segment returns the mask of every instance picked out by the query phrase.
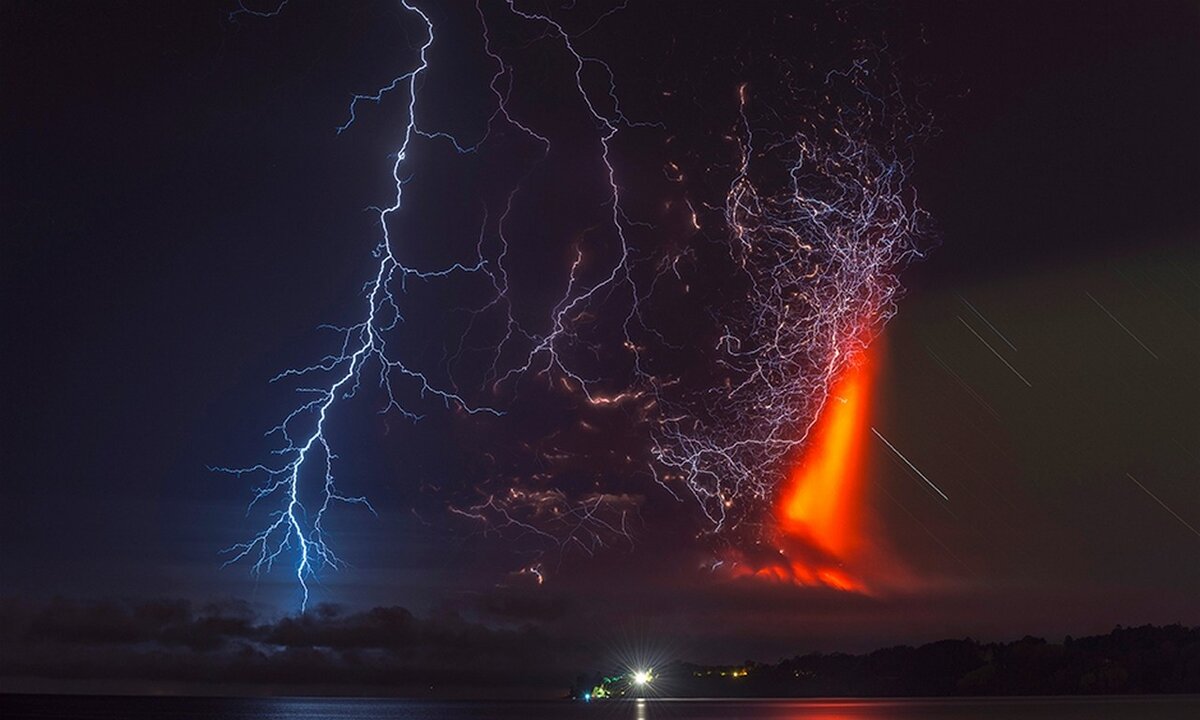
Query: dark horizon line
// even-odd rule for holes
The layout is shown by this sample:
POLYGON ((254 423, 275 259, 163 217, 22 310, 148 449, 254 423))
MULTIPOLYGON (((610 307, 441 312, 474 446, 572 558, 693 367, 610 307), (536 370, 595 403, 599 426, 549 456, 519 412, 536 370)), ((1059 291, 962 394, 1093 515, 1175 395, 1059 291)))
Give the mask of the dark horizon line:
MULTIPOLYGON (((1009 642, 984 642, 968 637, 942 639, 919 645, 893 645, 858 654, 839 652, 811 652, 770 663, 700 664, 677 659, 656 668, 657 689, 663 693, 645 698, 658 700, 901 699, 942 699, 1043 697, 1180 696, 1200 693, 1200 627, 1176 623, 1163 625, 1117 626, 1107 634, 1076 637, 1066 633, 1058 643, 1030 634, 1009 642), (984 668, 999 666, 989 686, 984 668), (718 674, 733 669, 747 672, 737 678, 718 674)), ((87 679, 13 674, 0 679, 0 696, 186 699, 330 699, 497 702, 559 701, 582 696, 603 673, 579 674, 573 686, 560 685, 510 684, 508 690, 468 683, 436 682, 424 691, 408 685, 334 683, 306 689, 304 683, 220 683, 209 686, 186 680, 163 680, 158 688, 143 680, 137 690, 125 691, 133 679, 87 679), (98 693, 87 685, 112 684, 98 693), (34 691, 21 690, 21 685, 33 685, 34 691)), ((614 675, 626 678, 635 668, 623 668, 614 675)), ((632 694, 603 700, 635 699, 632 694)))
MULTIPOLYGON (((983 642, 969 637, 943 639, 920 645, 895 645, 860 654, 811 652, 767 664, 748 661, 740 665, 703 665, 676 661, 655 674, 665 683, 664 691, 683 697, 792 698, 827 697, 1023 697, 1122 695, 1179 695, 1200 693, 1200 628, 1176 624, 1125 627, 1119 624, 1107 634, 1076 637, 1065 633, 1060 644, 1030 634, 1009 642, 983 642)), ((586 676, 581 676, 570 694, 581 699, 643 693, 644 686, 630 686, 627 672, 624 678, 605 678, 588 691, 586 676)))

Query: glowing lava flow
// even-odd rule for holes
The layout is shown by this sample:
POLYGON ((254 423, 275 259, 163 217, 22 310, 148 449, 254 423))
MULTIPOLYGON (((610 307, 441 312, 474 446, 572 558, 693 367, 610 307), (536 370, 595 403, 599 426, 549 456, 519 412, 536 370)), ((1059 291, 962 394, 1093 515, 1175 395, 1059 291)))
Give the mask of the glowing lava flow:
MULTIPOLYGON (((377 385, 381 409, 416 422, 425 404, 458 414, 502 416, 523 378, 536 376, 595 407, 626 405, 649 429, 653 479, 678 501, 691 494, 704 517, 708 537, 783 550, 767 562, 739 562, 736 572, 763 570, 783 580, 854 590, 865 589, 843 569, 857 551, 861 462, 868 370, 853 361, 894 313, 902 267, 921 255, 923 215, 909 186, 907 145, 923 130, 894 88, 878 89, 887 64, 863 58, 813 81, 813 88, 777 87, 757 102, 745 82, 737 88, 738 121, 722 136, 734 166, 724 201, 686 203, 698 232, 697 210, 715 219, 702 243, 721 243, 724 307, 705 307, 716 323, 702 334, 709 368, 679 373, 671 366, 680 349, 640 314, 669 268, 682 283, 675 251, 635 245, 639 232, 656 230, 625 207, 628 193, 617 172, 618 135, 633 128, 665 128, 628 119, 621 108, 613 68, 587 53, 576 41, 625 3, 617 3, 583 30, 510 0, 478 10, 484 55, 494 63, 489 116, 474 144, 424 124, 423 88, 437 32, 423 2, 400 0, 400 14, 418 39, 405 70, 371 93, 354 94, 339 134, 351 128, 362 108, 396 97, 401 104, 398 146, 389 154, 388 202, 374 209, 380 232, 354 320, 334 328, 338 344, 316 363, 282 372, 274 380, 297 383, 303 398, 267 435, 281 440, 271 461, 213 470, 260 479, 250 506, 268 514, 260 532, 225 549, 229 564, 245 560, 256 573, 291 564, 305 609, 317 570, 343 565, 329 545, 331 527, 325 520, 339 503, 371 508, 365 496, 342 494, 335 482, 339 417, 363 386, 377 385), (510 296, 510 238, 534 228, 523 248, 536 252, 543 208, 522 219, 520 206, 541 204, 523 186, 560 134, 509 112, 517 59, 544 42, 550 62, 565 63, 566 87, 581 127, 548 113, 545 122, 568 138, 581 135, 601 181, 596 189, 582 183, 581 206, 601 207, 595 239, 577 242, 549 312, 524 323, 510 296), (497 200, 484 200, 475 248, 430 268, 407 264, 401 246, 422 238, 400 222, 417 169, 409 151, 448 144, 455 155, 484 155, 506 138, 540 148, 497 200), (445 362, 431 372, 421 348, 437 343, 405 319, 423 316, 408 288, 449 279, 468 288, 467 325, 448 330, 445 362), (807 452, 792 483, 786 479, 799 450, 807 452)), ((636 514, 644 498, 637 486, 566 481, 544 468, 569 454, 538 451, 536 470, 497 470, 464 493, 448 492, 447 511, 490 530, 505 530, 592 552, 614 537, 630 538, 626 517, 636 514)), ((256 12, 241 5, 234 15, 273 17, 288 3, 271 12, 256 12)), ((544 579, 537 563, 520 571, 544 579)))
POLYGON ((752 577, 809 586, 825 586, 849 592, 869 592, 866 584, 849 569, 859 561, 865 549, 863 495, 867 471, 866 452, 869 433, 873 368, 871 354, 864 354, 857 363, 850 366, 835 383, 817 422, 808 435, 809 440, 789 479, 783 484, 774 511, 777 527, 775 542, 780 548, 780 553, 761 566, 743 557, 734 577, 752 577))
POLYGON ((886 106, 872 90, 873 64, 863 61, 846 73, 831 73, 826 77, 825 102, 833 107, 818 109, 816 120, 797 112, 799 128, 789 131, 760 128, 778 110, 763 111, 745 84, 739 87, 740 129, 733 137, 741 164, 725 198, 724 223, 730 234, 728 247, 736 275, 745 283, 745 296, 724 319, 714 348, 723 386, 671 406, 655 434, 653 451, 664 487, 681 486, 698 501, 715 534, 749 536, 758 543, 761 516, 770 513, 798 452, 810 446, 808 435, 835 383, 894 314, 901 287, 898 273, 912 260, 922 256, 924 212, 918 207, 908 180, 909 162, 906 147, 895 138, 911 137, 911 120, 896 92, 887 95, 894 105, 886 106))
MULTIPOLYGON (((870 426, 870 407, 872 372, 871 358, 867 356, 848 370, 837 382, 811 435, 812 443, 802 457, 781 497, 777 511, 781 532, 786 538, 797 540, 842 563, 853 560, 861 549, 862 503, 866 464, 865 452, 870 426)), ((835 568, 817 568, 815 576, 826 584, 846 590, 863 590, 863 586, 835 568)), ((792 560, 793 572, 799 577, 803 568, 800 560, 792 560)))

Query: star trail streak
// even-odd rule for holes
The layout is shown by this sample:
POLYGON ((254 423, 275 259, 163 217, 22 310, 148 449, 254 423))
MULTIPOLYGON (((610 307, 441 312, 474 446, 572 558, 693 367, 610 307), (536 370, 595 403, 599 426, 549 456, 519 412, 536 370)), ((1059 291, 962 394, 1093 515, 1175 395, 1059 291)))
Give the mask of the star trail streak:
POLYGON ((937 486, 931 481, 914 465, 889 441, 876 429, 872 427, 872 432, 915 473, 944 500, 949 500, 948 496, 937 486))
POLYGON ((654 454, 661 468, 660 482, 681 487, 696 499, 715 532, 736 531, 742 522, 759 523, 764 507, 775 501, 778 487, 825 405, 832 383, 854 363, 892 314, 900 287, 898 271, 921 253, 923 212, 911 202, 904 147, 889 147, 873 139, 888 118, 903 118, 903 106, 891 108, 867 87, 874 68, 866 61, 855 61, 847 71, 828 73, 823 97, 834 107, 820 107, 796 127, 780 130, 755 130, 752 90, 744 84, 736 91, 741 121, 734 136, 740 165, 725 199, 723 219, 728 230, 731 255, 748 288, 712 350, 725 373, 725 384, 671 407, 654 438, 654 454))
MULTIPOLYGON (((310 581, 320 569, 343 565, 330 545, 325 519, 336 504, 373 508, 365 496, 339 491, 330 427, 366 382, 379 386, 382 409, 418 422, 429 404, 467 415, 503 417, 525 378, 540 378, 550 391, 577 398, 595 410, 628 409, 649 439, 644 459, 628 453, 627 465, 650 466, 656 484, 677 499, 692 496, 709 534, 731 536, 770 523, 771 505, 838 379, 850 371, 895 309, 901 269, 922 254, 923 218, 908 182, 907 146, 923 129, 913 119, 876 58, 858 58, 811 90, 774 88, 805 108, 792 127, 767 127, 759 121, 766 104, 746 82, 734 89, 739 122, 726 136, 739 158, 721 209, 683 198, 693 230, 724 241, 728 266, 704 271, 737 274, 746 291, 719 310, 719 333, 698 358, 721 376, 711 388, 683 387, 655 354, 668 342, 644 320, 661 277, 682 278, 678 264, 690 251, 657 247, 656 228, 630 212, 614 144, 624 130, 667 130, 660 124, 626 117, 612 66, 579 48, 578 39, 625 5, 617 4, 574 32, 552 14, 527 10, 515 0, 477 8, 483 53, 494 68, 487 86, 492 109, 478 137, 469 142, 422 123, 421 97, 438 33, 428 12, 405 0, 399 6, 422 30, 411 66, 372 91, 353 93, 337 135, 353 131, 361 114, 400 97, 404 105, 403 135, 390 160, 391 202, 375 209, 380 234, 369 279, 363 284, 361 319, 348 325, 322 325, 339 337, 339 348, 311 365, 282 371, 272 382, 293 382, 306 398, 267 434, 283 441, 272 453, 282 461, 213 469, 234 475, 261 477, 249 510, 269 505, 266 526, 250 539, 227 548, 227 564, 247 560, 256 574, 290 562, 306 608, 310 581), (585 231, 601 238, 588 244, 577 240, 551 307, 519 322, 510 288, 512 255, 527 227, 514 221, 514 206, 527 201, 525 182, 556 148, 535 118, 518 117, 509 104, 522 79, 493 31, 496 10, 532 36, 519 45, 568 70, 566 87, 538 87, 539 92, 560 93, 583 112, 596 157, 603 221, 585 231), (450 158, 476 155, 494 142, 536 145, 539 156, 518 169, 501 202, 486 201, 471 256, 428 269, 403 263, 394 222, 404 208, 406 185, 421 180, 421 168, 409 166, 414 146, 443 148, 450 158), (485 297, 467 309, 469 321, 447 351, 444 373, 435 375, 407 359, 401 329, 410 310, 410 284, 477 282, 485 297), (457 377, 454 370, 482 345, 490 360, 480 376, 457 377), (622 358, 624 371, 596 370, 600 352, 622 358), (594 330, 596 317, 612 322, 614 337, 594 330), (650 237, 646 248, 635 247, 635 232, 650 237)), ((624 485, 597 482, 583 489, 559 484, 551 472, 517 473, 465 481, 471 492, 446 498, 448 514, 478 524, 484 534, 501 533, 594 553, 615 538, 632 539, 631 523, 645 497, 624 485)), ((268 18, 285 10, 285 2, 269 13, 240 8, 233 13, 268 18)), ((668 163, 667 178, 683 183, 683 169, 668 163)))

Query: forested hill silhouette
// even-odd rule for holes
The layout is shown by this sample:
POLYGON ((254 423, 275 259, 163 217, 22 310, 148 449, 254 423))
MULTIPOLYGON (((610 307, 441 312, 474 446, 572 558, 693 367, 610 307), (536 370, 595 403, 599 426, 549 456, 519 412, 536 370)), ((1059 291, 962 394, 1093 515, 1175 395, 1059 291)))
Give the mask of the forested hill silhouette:
MULTIPOLYGON (((1108 634, 1075 639, 1068 635, 1060 644, 1029 636, 1009 643, 982 643, 972 639, 944 640, 916 647, 896 646, 860 655, 814 653, 769 664, 748 662, 737 666, 704 666, 680 662, 656 670, 655 694, 683 697, 827 697, 844 696, 877 697, 1200 693, 1200 627, 1146 625, 1132 628, 1118 627, 1108 634)), ((580 696, 594 687, 593 683, 580 682, 580 696)))

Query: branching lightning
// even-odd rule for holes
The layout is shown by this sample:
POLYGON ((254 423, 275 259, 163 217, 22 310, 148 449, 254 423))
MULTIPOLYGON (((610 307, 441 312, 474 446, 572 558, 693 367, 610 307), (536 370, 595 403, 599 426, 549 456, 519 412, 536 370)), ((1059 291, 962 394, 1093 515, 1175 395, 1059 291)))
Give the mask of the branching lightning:
POLYGON ((281 437, 284 445, 273 452, 286 460, 279 467, 260 464, 245 468, 214 468, 235 475, 259 474, 268 478, 256 491, 250 506, 271 498, 282 505, 271 514, 272 522, 248 541, 231 546, 224 551, 231 555, 225 565, 252 557, 254 572, 269 571, 285 551, 295 551, 294 573, 302 591, 301 610, 306 607, 309 597, 308 580, 319 566, 338 567, 342 562, 327 543, 322 522, 333 503, 359 504, 374 511, 366 498, 342 494, 335 485, 334 461, 338 458, 330 446, 327 430, 330 414, 338 403, 356 395, 366 370, 373 365, 378 369, 377 381, 387 399, 381 412, 396 411, 412 421, 420 418, 398 398, 397 382, 414 383, 419 397, 435 397, 448 406, 458 406, 466 412, 500 414, 496 409, 469 404, 461 395, 434 386, 424 374, 407 366, 388 346, 387 333, 404 319, 397 297, 410 279, 429 280, 457 273, 479 273, 485 268, 482 256, 472 265, 457 263, 437 270, 422 270, 403 265, 396 255, 387 220, 402 207, 404 184, 401 171, 414 138, 447 139, 462 153, 464 147, 444 133, 427 132, 418 125, 418 80, 429 66, 427 52, 435 41, 435 27, 425 12, 403 0, 403 8, 419 17, 427 31, 427 41, 420 47, 417 65, 371 96, 354 95, 349 108, 349 120, 337 129, 340 134, 354 122, 356 104, 365 99, 379 101, 385 93, 406 85, 408 92, 407 123, 391 170, 395 190, 393 204, 376 210, 382 235, 374 253, 377 264, 372 278, 364 285, 365 317, 361 322, 346 327, 326 326, 342 335, 341 350, 308 367, 286 370, 272 379, 315 376, 333 378, 325 384, 298 388, 298 392, 316 396, 294 410, 267 434, 281 437), (311 514, 303 501, 305 476, 316 465, 324 475, 317 494, 320 506, 311 514), (298 438, 294 428, 301 418, 315 418, 298 438))
MULTIPOLYGON (((276 462, 214 469, 225 473, 262 478, 249 509, 274 502, 266 527, 244 542, 227 547, 228 564, 247 560, 256 574, 289 562, 307 606, 310 582, 320 569, 340 567, 324 522, 333 506, 346 503, 374 511, 367 498, 339 491, 329 427, 366 381, 379 385, 383 400, 381 411, 417 421, 428 401, 470 415, 501 417, 524 378, 539 378, 554 391, 573 395, 595 409, 635 405, 650 431, 649 460, 657 484, 676 497, 693 496, 711 532, 722 534, 760 521, 837 380, 895 311, 899 271, 917 255, 923 214, 912 200, 903 148, 907 140, 896 95, 872 93, 872 64, 856 60, 847 71, 830 73, 811 112, 789 130, 765 129, 755 123, 755 99, 748 85, 736 89, 740 123, 729 136, 738 163, 722 209, 686 201, 692 229, 700 231, 700 213, 716 211, 705 231, 727 241, 727 257, 744 282, 745 294, 724 311, 716 341, 702 351, 719 369, 724 382, 704 389, 682 387, 650 358, 662 337, 647 325, 642 312, 662 276, 680 277, 678 254, 635 251, 635 233, 655 229, 630 217, 613 147, 620 132, 656 125, 631 121, 623 112, 612 67, 579 49, 579 38, 625 5, 619 4, 576 33, 547 13, 529 11, 513 0, 496 4, 507 20, 538 33, 525 47, 537 45, 570 69, 569 95, 584 109, 603 175, 601 251, 577 242, 552 307, 535 323, 518 321, 509 288, 514 208, 534 168, 552 152, 551 132, 514 113, 510 101, 517 78, 492 32, 482 1, 476 5, 482 29, 482 49, 495 68, 489 84, 493 109, 479 138, 469 143, 421 124, 420 94, 437 34, 431 15, 407 0, 399 0, 407 16, 419 22, 425 34, 412 65, 373 92, 353 94, 337 134, 352 131, 361 113, 394 97, 405 97, 404 130, 391 161, 391 203, 375 211, 380 232, 358 322, 324 327, 338 334, 339 349, 310 365, 281 372, 272 381, 301 382, 303 401, 266 435, 281 439, 276 462), (486 206, 472 256, 434 269, 402 263, 391 223, 403 207, 405 185, 419 176, 407 161, 415 143, 439 144, 460 155, 482 153, 499 126, 540 147, 541 159, 526 167, 497 206, 486 206), (407 362, 395 332, 404 321, 409 283, 435 283, 454 277, 480 283, 486 297, 469 311, 469 323, 445 358, 447 381, 407 362), (615 348, 630 369, 620 377, 600 377, 584 360, 615 338, 588 335, 586 328, 599 316, 616 320, 615 348), (469 341, 475 332, 489 339, 484 377, 454 378, 460 359, 480 349, 469 341), (643 260, 652 277, 644 282, 636 271, 643 260)), ((557 486, 555 477, 514 475, 476 485, 473 498, 451 500, 448 511, 491 532, 513 533, 593 553, 614 537, 629 538, 643 496, 598 485, 580 493, 557 486)), ((286 0, 269 13, 239 7, 231 15, 270 17, 285 9, 286 0)), ((683 179, 674 163, 667 177, 683 179)))
MULTIPOLYGON (((227 548, 227 565, 250 558, 254 573, 269 571, 287 554, 302 592, 301 609, 308 605, 309 581, 320 567, 336 568, 343 563, 327 542, 323 521, 334 504, 355 504, 374 511, 366 497, 343 494, 335 483, 335 453, 330 444, 328 426, 338 405, 355 396, 367 372, 373 372, 385 399, 381 412, 396 412, 413 422, 422 418, 405 400, 400 383, 413 387, 418 398, 432 398, 470 414, 502 415, 502 410, 469 401, 464 395, 433 383, 425 373, 408 365, 389 344, 389 335, 403 320, 402 299, 411 280, 432 281, 453 275, 482 275, 494 291, 492 298, 472 312, 477 317, 497 309, 504 314, 505 336, 495 349, 491 382, 498 387, 528 373, 565 377, 591 401, 602 404, 613 400, 593 392, 593 383, 563 362, 563 346, 574 340, 573 321, 594 299, 617 285, 628 285, 628 244, 616 171, 610 159, 610 141, 626 121, 615 95, 608 66, 575 50, 570 33, 549 16, 520 10, 512 0, 506 7, 518 18, 543 25, 548 36, 557 39, 574 65, 575 89, 597 126, 610 194, 611 221, 620 247, 617 258, 599 281, 587 284, 577 275, 582 253, 571 267, 565 291, 551 313, 548 330, 540 334, 525 330, 513 317, 507 295, 505 222, 520 185, 513 187, 497 227, 498 251, 485 254, 486 219, 473 260, 431 270, 406 266, 397 257, 388 219, 402 209, 407 156, 416 138, 449 143, 457 153, 474 153, 501 119, 548 149, 551 141, 512 115, 507 103, 513 72, 493 48, 483 8, 479 6, 485 52, 497 65, 489 87, 497 103, 481 140, 464 144, 448 133, 425 129, 419 122, 420 80, 429 67, 428 52, 437 39, 430 15, 406 0, 400 0, 404 10, 420 19, 427 33, 414 67, 372 93, 352 95, 345 123, 336 128, 338 135, 352 128, 362 103, 380 103, 390 93, 407 92, 406 124, 390 170, 395 192, 389 206, 376 209, 381 236, 374 252, 376 267, 363 289, 364 319, 350 326, 322 326, 341 335, 340 350, 307 367, 286 370, 271 380, 322 377, 326 381, 296 389, 310 397, 267 433, 284 441, 273 453, 283 458, 283 463, 212 468, 223 473, 264 477, 247 510, 269 500, 278 503, 267 526, 250 539, 227 548), (587 89, 582 72, 593 63, 608 73, 607 108, 587 89), (527 344, 519 361, 502 373, 498 368, 511 343, 527 344), (315 513, 304 498, 315 496, 315 513), (312 484, 309 475, 319 473, 319 481, 312 484)), ((598 492, 576 501, 560 492, 527 492, 515 490, 465 508, 451 507, 453 513, 487 522, 489 528, 512 527, 594 550, 607 535, 627 536, 626 520, 635 500, 598 492), (551 515, 565 531, 558 532, 518 519, 521 509, 532 507, 537 515, 551 515), (600 511, 615 509, 615 518, 600 511)), ((286 2, 268 14, 241 7, 233 13, 269 17, 281 11, 286 2)))
MULTIPOLYGON (((509 313, 505 319, 506 333, 496 347, 493 365, 494 387, 501 387, 527 375, 541 376, 567 392, 579 392, 591 406, 609 406, 642 396, 637 388, 608 394, 599 389, 602 383, 578 370, 570 358, 572 348, 585 344, 577 334, 576 325, 591 312, 597 312, 618 293, 622 293, 629 309, 624 316, 626 331, 624 348, 636 354, 637 346, 628 340, 628 326, 638 314, 638 293, 631 276, 631 249, 627 231, 632 224, 622 206, 622 191, 612 159, 612 142, 622 128, 650 125, 630 121, 622 112, 611 69, 604 61, 586 55, 577 49, 573 35, 549 15, 519 9, 515 0, 506 0, 507 9, 516 17, 543 27, 543 39, 552 39, 571 68, 574 82, 571 92, 579 99, 595 126, 606 187, 607 222, 616 244, 615 256, 590 283, 582 278, 581 268, 586 258, 580 249, 569 267, 564 291, 550 311, 548 328, 539 334, 522 328, 509 313), (515 342, 526 343, 517 360, 504 373, 497 370, 500 360, 515 342), (590 65, 599 69, 607 81, 599 93, 590 89, 583 74, 590 65)), ((486 531, 512 529, 519 534, 531 534, 562 546, 573 546, 591 554, 613 537, 630 538, 627 522, 641 500, 625 494, 592 491, 577 497, 558 488, 524 488, 514 481, 502 492, 483 492, 480 500, 468 506, 451 506, 452 513, 481 522, 486 531)), ((512 71, 493 47, 482 8, 478 5, 484 28, 485 50, 499 68, 490 85, 498 103, 496 114, 550 150, 550 140, 515 118, 509 110, 507 96, 497 85, 502 76, 512 77, 512 71)), ((505 223, 519 187, 514 189, 497 228, 503 250, 496 260, 498 301, 506 301, 507 284, 505 223)), ((582 34, 624 7, 623 3, 602 14, 582 34)))
POLYGON ((716 345, 717 361, 725 370, 725 382, 663 416, 652 450, 663 470, 660 482, 685 488, 698 502, 715 531, 732 530, 746 520, 759 521, 763 505, 773 500, 797 449, 803 445, 826 400, 833 381, 856 360, 880 327, 895 313, 899 269, 921 253, 917 245, 923 213, 912 203, 903 151, 873 141, 882 119, 895 112, 867 89, 871 66, 860 60, 844 73, 829 73, 824 97, 852 98, 803 121, 800 128, 790 132, 756 130, 750 114, 753 99, 746 84, 737 90, 741 121, 736 138, 740 165, 725 200, 724 221, 730 233, 730 253, 748 285, 744 301, 730 317, 716 345), (771 186, 772 172, 786 179, 771 186))

